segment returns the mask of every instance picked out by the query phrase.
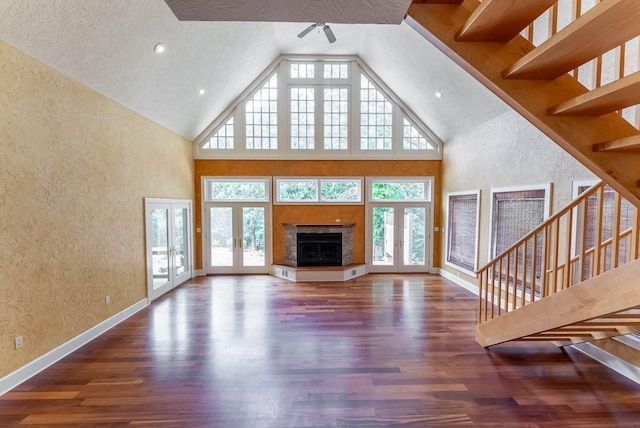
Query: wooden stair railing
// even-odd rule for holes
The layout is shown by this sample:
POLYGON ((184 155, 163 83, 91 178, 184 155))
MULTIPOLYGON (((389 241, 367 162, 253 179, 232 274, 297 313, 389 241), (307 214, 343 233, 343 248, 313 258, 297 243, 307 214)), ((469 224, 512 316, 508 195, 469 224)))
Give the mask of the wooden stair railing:
POLYGON ((640 110, 639 69, 640 65, 640 0, 600 0, 589 11, 582 0, 549 1, 479 0, 450 1, 442 0, 413 0, 405 21, 426 39, 488 88, 574 157, 636 206, 640 206, 640 110), (564 16, 567 4, 572 4, 570 17, 564 16))
POLYGON ((639 255, 639 227, 638 208, 632 205, 606 184, 601 182, 585 191, 577 198, 476 272, 479 279, 480 304, 479 309, 479 322, 482 323, 563 290, 637 259, 639 255))
MULTIPOLYGON (((560 293, 579 283, 582 287, 591 280, 638 259, 640 244, 640 220, 637 207, 633 206, 610 187, 601 182, 584 192, 577 198, 483 267, 477 271, 479 282, 479 319, 478 340, 485 346, 493 345, 483 324, 521 308, 560 293)), ((524 328, 527 334, 515 337, 508 336, 510 340, 545 340, 564 344, 604 338, 634 332, 640 330, 640 310, 630 310, 640 306, 640 292, 635 299, 628 299, 627 293, 618 310, 608 313, 593 312, 590 307, 583 308, 585 312, 573 308, 571 317, 563 316, 562 320, 567 322, 539 330, 540 323, 534 323, 524 328)), ((550 316, 550 309, 562 312, 566 307, 557 307, 557 301, 539 306, 543 317, 550 316)), ((575 296, 584 305, 584 295, 593 291, 587 290, 575 296)), ((514 319, 507 319, 506 324, 511 323, 514 319)), ((503 326, 500 330, 511 331, 503 326)), ((610 287, 616 284, 606 284, 610 287)))

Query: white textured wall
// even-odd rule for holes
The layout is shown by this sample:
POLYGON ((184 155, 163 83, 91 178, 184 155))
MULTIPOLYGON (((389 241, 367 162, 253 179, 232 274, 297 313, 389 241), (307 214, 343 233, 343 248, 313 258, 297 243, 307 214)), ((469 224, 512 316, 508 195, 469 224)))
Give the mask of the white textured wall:
MULTIPOLYGON (((595 179, 593 174, 517 113, 511 111, 481 125, 469 133, 446 143, 444 147, 443 170, 443 204, 442 208, 443 232, 442 236, 446 238, 446 194, 450 192, 481 189, 479 263, 479 267, 486 264, 489 242, 490 202, 490 188, 552 183, 552 213, 566 205, 571 199, 572 182, 576 180, 595 179)), ((443 268, 457 275, 458 271, 445 265, 446 249, 443 242, 443 268)), ((474 279, 460 274, 467 280, 475 283, 474 279)))
POLYGON ((0 378, 146 297, 143 197, 194 198, 192 144, 183 138, 80 84, 10 46, 0 40, 0 270, 3 279, 0 283, 0 378), (13 350, 13 337, 24 336, 24 348, 13 350), (113 303, 105 305, 105 295, 110 295, 113 303))

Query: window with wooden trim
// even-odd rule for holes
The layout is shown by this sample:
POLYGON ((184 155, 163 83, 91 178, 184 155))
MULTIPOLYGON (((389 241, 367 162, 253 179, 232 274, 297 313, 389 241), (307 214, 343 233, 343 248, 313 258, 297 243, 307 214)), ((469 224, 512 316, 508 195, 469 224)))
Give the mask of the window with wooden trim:
POLYGON ((477 267, 479 216, 480 190, 470 192, 464 192, 452 193, 448 195, 447 210, 447 235, 446 264, 462 270, 470 274, 474 274, 477 267))

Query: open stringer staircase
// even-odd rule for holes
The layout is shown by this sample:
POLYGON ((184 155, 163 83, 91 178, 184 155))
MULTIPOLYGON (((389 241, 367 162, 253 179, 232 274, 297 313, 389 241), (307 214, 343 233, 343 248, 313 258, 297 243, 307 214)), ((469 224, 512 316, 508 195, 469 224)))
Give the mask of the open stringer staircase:
POLYGON ((550 340, 560 346, 640 331, 640 261, 638 257, 638 208, 640 204, 640 133, 637 127, 640 98, 640 74, 636 52, 632 71, 624 48, 640 34, 640 0, 591 0, 595 5, 589 9, 584 7, 585 0, 413 0, 405 20, 415 30, 603 180, 479 271, 480 303, 480 322, 476 331, 477 342, 486 347, 512 340, 550 340), (608 72, 602 58, 612 52, 616 59, 613 81, 604 85, 602 75, 608 72), (580 66, 593 64, 593 87, 589 89, 579 82, 580 66), (635 106, 636 127, 623 118, 619 110, 635 106), (560 25, 558 15, 569 7, 572 22, 560 25), (542 42, 535 32, 542 19, 547 32, 542 42))

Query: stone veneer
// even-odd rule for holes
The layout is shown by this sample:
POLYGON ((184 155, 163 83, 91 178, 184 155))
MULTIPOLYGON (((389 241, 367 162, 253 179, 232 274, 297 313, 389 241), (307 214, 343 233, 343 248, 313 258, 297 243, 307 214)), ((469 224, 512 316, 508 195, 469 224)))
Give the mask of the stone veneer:
POLYGON ((342 265, 344 266, 352 264, 353 244, 353 229, 354 223, 326 224, 300 224, 284 223, 285 229, 285 263, 289 266, 297 267, 297 233, 342 233, 342 265))

